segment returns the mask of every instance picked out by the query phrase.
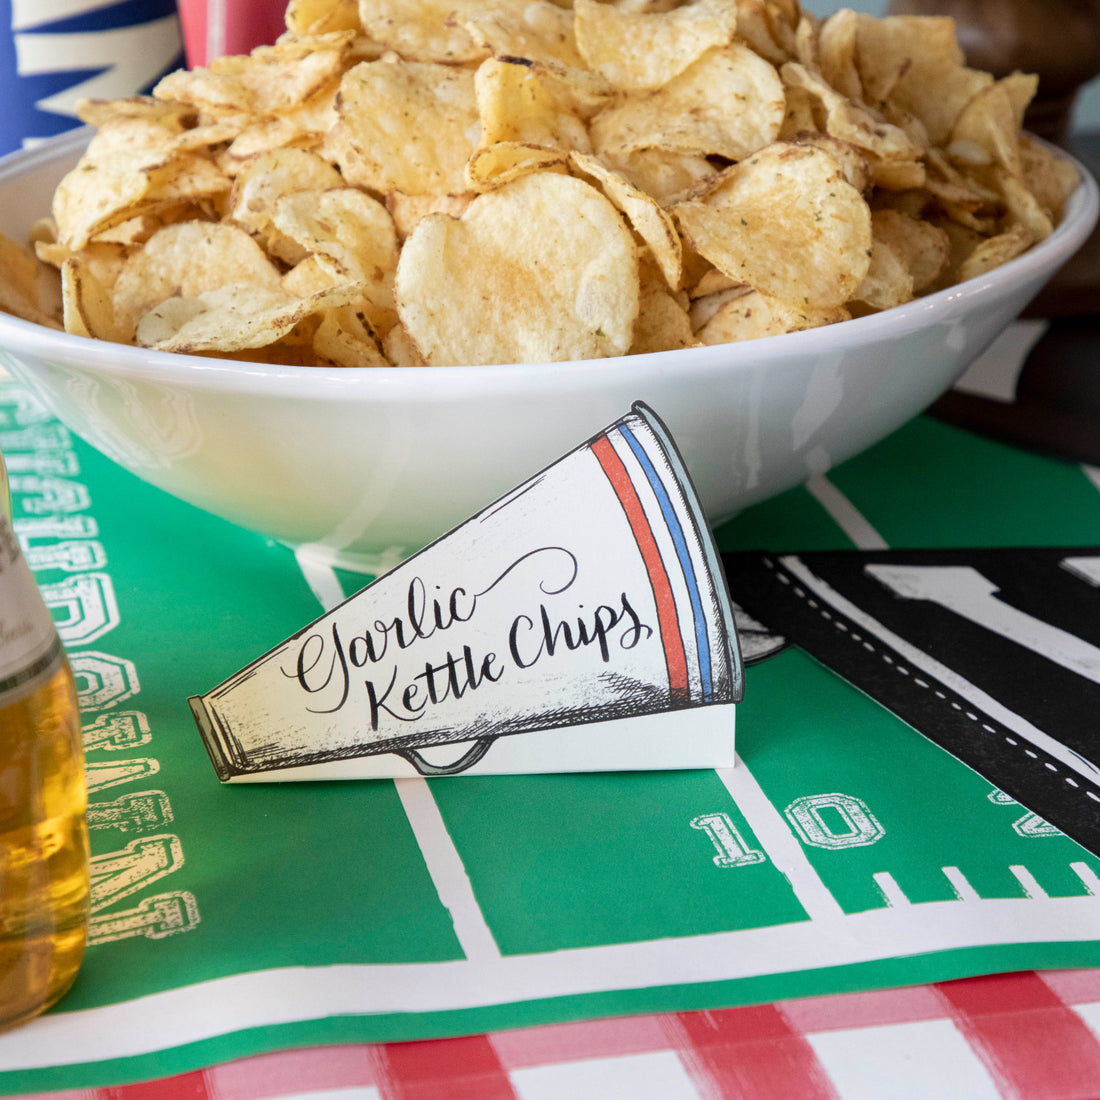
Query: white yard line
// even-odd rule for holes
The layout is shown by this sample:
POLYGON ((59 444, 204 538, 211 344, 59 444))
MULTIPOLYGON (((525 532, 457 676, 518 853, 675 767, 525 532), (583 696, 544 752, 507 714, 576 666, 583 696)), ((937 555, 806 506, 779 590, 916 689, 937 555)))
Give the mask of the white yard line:
POLYGON ((321 604, 324 611, 327 612, 342 603, 345 598, 342 586, 334 570, 329 566, 320 562, 313 556, 299 548, 295 553, 296 562, 311 591, 321 604))
MULTIPOLYGON (((500 958, 500 952, 474 894, 468 875, 432 794, 429 783, 422 777, 394 779, 395 787, 440 900, 451 916, 457 938, 467 959, 473 961, 500 958)), ((343 602, 346 596, 334 570, 308 553, 297 553, 296 559, 309 587, 326 611, 343 602)))
POLYGON ((476 898, 464 865, 444 822, 426 779, 417 777, 394 780, 395 786, 441 902, 450 913, 457 938, 467 959, 475 962, 501 958, 500 951, 476 898))
POLYGON ((802 845, 795 836, 783 816, 770 801, 744 762, 737 756, 734 769, 718 769, 717 774, 729 792, 774 866, 787 878, 796 897, 809 917, 816 921, 833 921, 844 918, 843 911, 810 862, 802 845))
POLYGON ((887 543, 864 516, 858 510, 844 494, 823 475, 818 475, 808 480, 806 487, 858 549, 867 550, 881 550, 889 548, 887 543))
POLYGON ((831 920, 811 920, 737 931, 454 962, 286 967, 229 976, 94 1009, 53 1012, 0 1037, 0 1072, 139 1056, 243 1030, 336 1016, 440 1012, 595 993, 704 983, 826 968, 895 957, 900 943, 908 956, 968 947, 1092 941, 1100 924, 1100 898, 1089 895, 1066 898, 940 901, 866 911, 831 920))

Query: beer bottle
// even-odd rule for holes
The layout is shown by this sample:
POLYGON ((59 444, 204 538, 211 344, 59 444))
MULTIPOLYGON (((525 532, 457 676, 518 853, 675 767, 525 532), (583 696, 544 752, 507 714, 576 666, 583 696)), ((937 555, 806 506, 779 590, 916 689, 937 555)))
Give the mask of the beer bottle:
POLYGON ((0 1028, 12 1027, 35 1016, 57 1000, 70 987, 82 959, 86 940, 89 885, 86 797, 79 712, 73 676, 56 629, 13 532, 3 461, 0 457, 0 1028))

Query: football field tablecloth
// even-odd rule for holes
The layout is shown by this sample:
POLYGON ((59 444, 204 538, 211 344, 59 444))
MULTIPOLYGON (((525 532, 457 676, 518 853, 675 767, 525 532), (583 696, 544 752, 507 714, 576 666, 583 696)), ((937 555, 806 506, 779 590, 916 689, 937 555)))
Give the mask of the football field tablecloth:
MULTIPOLYGON (((932 982, 997 971, 1100 966, 1100 861, 803 653, 790 647, 749 668, 736 726, 740 765, 728 772, 639 773, 220 786, 187 709, 187 696, 206 691, 364 584, 365 578, 299 564, 289 549, 212 517, 136 480, 64 430, 19 386, 0 387, 0 441, 11 475, 16 527, 67 645, 81 691, 91 804, 93 894, 91 945, 74 989, 54 1012, 0 1039, 0 1092, 92 1087, 165 1076, 252 1054, 311 1045, 458 1036, 628 1014, 678 1013, 932 982)), ((718 533, 722 549, 796 550, 928 546, 1094 545, 1100 541, 1100 491, 1092 471, 1010 449, 921 418, 817 482, 749 510, 718 533)))

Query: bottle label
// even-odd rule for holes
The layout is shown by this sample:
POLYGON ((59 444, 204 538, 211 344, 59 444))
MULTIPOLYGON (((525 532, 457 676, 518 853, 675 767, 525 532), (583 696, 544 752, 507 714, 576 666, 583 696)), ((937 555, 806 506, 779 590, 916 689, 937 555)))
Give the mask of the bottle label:
POLYGON ((34 579, 6 517, 0 512, 0 704, 7 702, 37 680, 54 665, 61 651, 61 644, 52 618, 43 601, 34 579))

